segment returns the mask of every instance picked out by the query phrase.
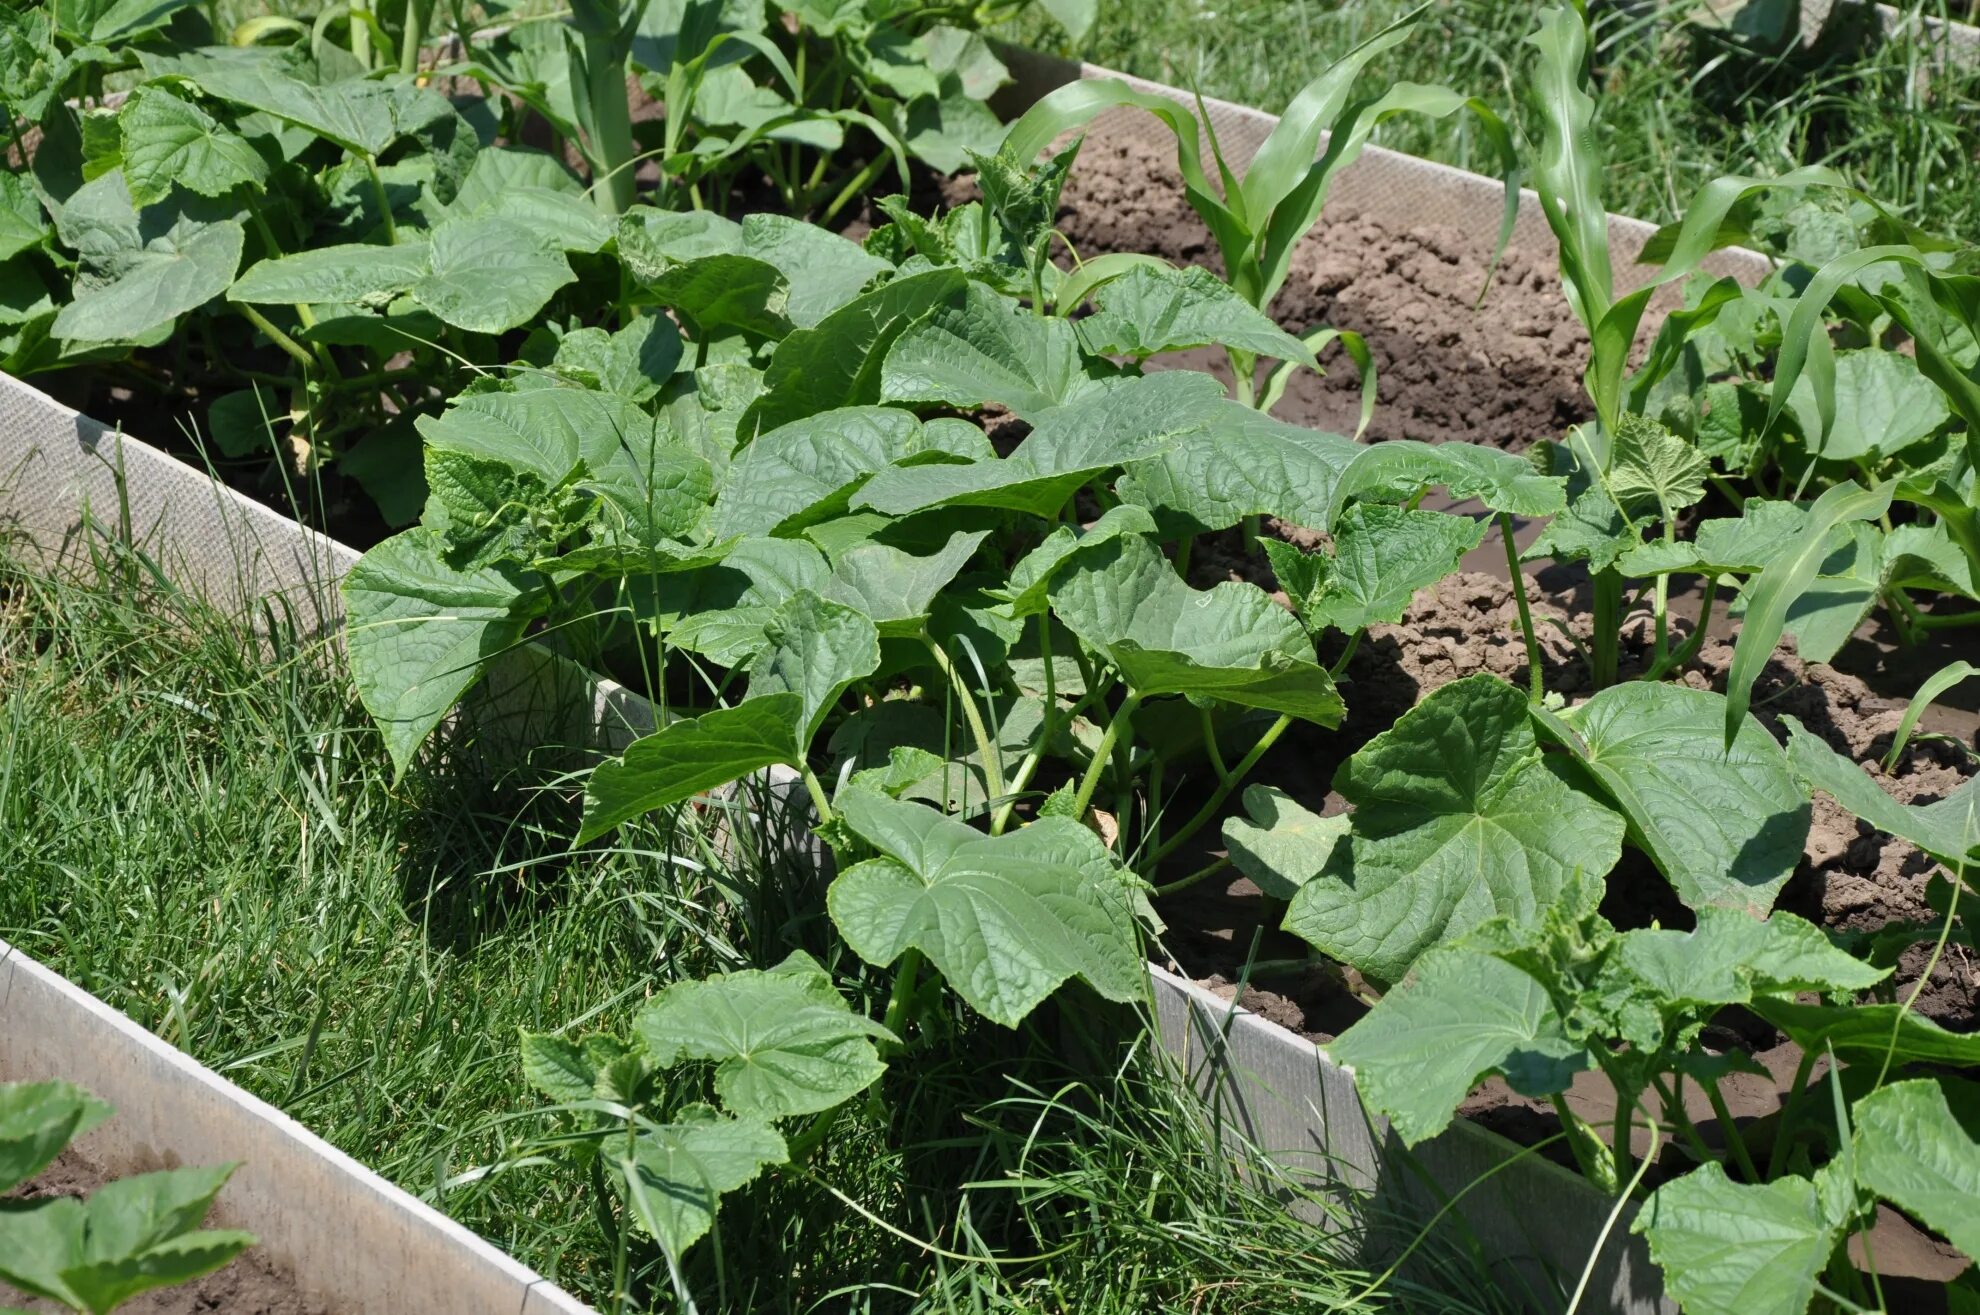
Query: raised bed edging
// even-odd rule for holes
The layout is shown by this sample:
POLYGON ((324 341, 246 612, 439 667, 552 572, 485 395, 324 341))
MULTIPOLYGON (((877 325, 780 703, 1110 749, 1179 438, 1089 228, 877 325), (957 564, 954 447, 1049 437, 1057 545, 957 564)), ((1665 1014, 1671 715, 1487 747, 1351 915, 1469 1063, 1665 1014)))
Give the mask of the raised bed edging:
MULTIPOLYGON (((1425 1216, 1451 1198, 1471 1237, 1540 1308, 1559 1307, 1586 1262, 1614 1204, 1585 1180, 1465 1121, 1410 1153, 1361 1107, 1351 1073, 1329 1062, 1312 1043, 1151 963, 1151 997, 1163 1047, 1181 1059, 1192 1085, 1255 1144, 1289 1167, 1358 1194, 1372 1211, 1425 1216)), ((248 612, 273 599, 309 634, 332 642, 343 613, 335 585, 359 554, 235 492, 170 455, 90 419, 17 380, 0 374, 0 530, 17 529, 51 556, 74 558, 93 536, 106 533, 141 548, 170 576, 226 606, 248 612)), ((166 1135, 152 1141, 186 1162, 247 1159, 238 1182, 247 1188, 264 1137, 266 1165, 308 1153, 329 1161, 349 1182, 321 1179, 386 1227, 405 1210, 417 1235, 485 1257, 511 1296, 489 1303, 455 1277, 439 1285, 434 1302, 419 1306, 401 1286, 356 1309, 575 1311, 588 1309, 443 1216, 405 1195, 298 1126, 0 942, 0 1077, 60 1075, 92 1086, 121 1109, 107 1129, 172 1126, 141 1083, 160 1074, 205 1106, 207 1120, 188 1147, 166 1135), (14 1012, 36 993, 65 998, 72 1022, 22 1038, 14 1012), (144 1065, 123 1071, 92 1042, 107 1027, 121 1050, 144 1046, 144 1065), (253 1133, 236 1137, 227 1118, 253 1133)), ((1493 235, 1504 199, 1499 182, 1371 145, 1336 181, 1332 200, 1397 228, 1444 222, 1493 235)), ((653 726, 653 709, 644 699, 531 646, 503 659, 479 702, 499 715, 526 715, 545 705, 577 707, 574 719, 532 731, 548 736, 578 730, 609 751, 653 726), (545 679, 589 699, 542 697, 545 679)), ((1631 1206, 1621 1213, 1593 1272, 1585 1309, 1639 1315, 1675 1313, 1641 1239, 1628 1233, 1631 1206)), ((307 1281, 315 1282, 317 1254, 359 1283, 392 1251, 282 1236, 272 1194, 252 1211, 253 1224, 307 1281)), ((1032 99, 1073 76, 1114 77, 1189 105, 1195 98, 1179 89, 1093 67, 1012 51, 1011 67, 1032 99)), ((1278 121, 1255 108, 1204 98, 1228 159, 1247 162, 1278 121)), ((1609 225, 1618 288, 1640 284, 1647 273, 1631 261, 1656 226, 1612 214, 1609 225)), ((1524 192, 1512 241, 1551 250, 1553 240, 1532 192, 1524 192)), ((1730 248, 1707 260, 1708 271, 1756 280, 1772 268, 1758 253, 1730 248)), ((1096 121, 1095 132, 1167 131, 1125 110, 1096 121)), ((121 1169, 115 1155, 92 1141, 90 1149, 121 1169)))
POLYGON ((215 1218, 258 1235, 258 1251, 291 1270, 300 1291, 329 1303, 337 1315, 594 1315, 593 1309, 444 1215, 402 1191, 275 1108, 242 1090, 4 941, 0 941, 0 1081, 69 1080, 112 1103, 116 1116, 83 1138, 78 1146, 98 1167, 116 1176, 168 1167, 244 1162, 217 1199, 215 1218))

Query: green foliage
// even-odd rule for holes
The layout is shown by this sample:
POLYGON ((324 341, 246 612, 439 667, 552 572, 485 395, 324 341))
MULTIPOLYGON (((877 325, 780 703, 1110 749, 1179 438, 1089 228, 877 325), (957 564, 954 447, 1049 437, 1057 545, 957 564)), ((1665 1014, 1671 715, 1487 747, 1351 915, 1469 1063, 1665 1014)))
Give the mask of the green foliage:
MULTIPOLYGON (((11 1199, 0 1205, 0 1279, 20 1290, 90 1315, 104 1315, 145 1292, 190 1281, 224 1266, 256 1241, 249 1233, 201 1228, 215 1197, 238 1165, 205 1169, 179 1169, 142 1174, 110 1182, 84 1198, 68 1196, 11 1199)), ((70 1083, 0 1083, 0 1192, 35 1178, 76 1137, 112 1116, 110 1107, 70 1083)))

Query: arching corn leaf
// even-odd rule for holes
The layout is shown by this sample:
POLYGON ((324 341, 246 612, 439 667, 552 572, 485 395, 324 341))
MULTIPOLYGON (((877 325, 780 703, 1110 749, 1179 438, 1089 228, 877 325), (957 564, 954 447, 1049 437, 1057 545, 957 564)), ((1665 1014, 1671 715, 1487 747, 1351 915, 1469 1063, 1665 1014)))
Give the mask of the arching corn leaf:
POLYGON ((886 1070, 873 1042, 894 1040, 887 1029, 852 1010, 822 968, 798 951, 774 969, 741 971, 668 986, 639 1010, 633 1029, 661 1067, 686 1059, 714 1061, 716 1088, 725 1109, 743 1117, 769 1120, 830 1109, 872 1084, 886 1070))
POLYGON ((1788 758, 1793 770, 1808 786, 1830 795, 1840 806, 1874 828, 1909 842, 1955 871, 1965 867, 1970 882, 1980 875, 1980 778, 1970 779, 1942 800, 1926 805, 1905 805, 1892 798, 1859 765, 1836 752, 1792 717, 1783 718, 1789 729, 1788 758))

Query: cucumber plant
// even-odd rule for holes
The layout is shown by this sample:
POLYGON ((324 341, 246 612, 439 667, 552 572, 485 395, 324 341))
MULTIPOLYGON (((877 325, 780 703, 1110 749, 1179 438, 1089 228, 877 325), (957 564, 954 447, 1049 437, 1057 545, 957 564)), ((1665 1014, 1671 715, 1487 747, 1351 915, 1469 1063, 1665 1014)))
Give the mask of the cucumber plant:
MULTIPOLYGON (((153 1172, 115 1180, 88 1195, 0 1199, 0 1282, 87 1315, 105 1315, 144 1293, 194 1280, 223 1267, 256 1241, 250 1233, 201 1227, 210 1205, 238 1165, 153 1172)), ((66 1082, 0 1083, 0 1194, 30 1182, 51 1164, 74 1139, 112 1116, 112 1108, 80 1088, 66 1082)))

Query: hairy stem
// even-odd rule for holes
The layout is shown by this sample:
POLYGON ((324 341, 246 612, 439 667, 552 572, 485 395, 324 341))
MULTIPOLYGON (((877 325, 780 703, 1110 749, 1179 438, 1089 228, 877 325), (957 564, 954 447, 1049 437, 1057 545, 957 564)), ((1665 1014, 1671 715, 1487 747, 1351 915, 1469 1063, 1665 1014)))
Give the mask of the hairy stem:
POLYGON ((1008 825, 1017 801, 1017 796, 1027 789, 1045 753, 1052 742, 1053 721, 1057 708, 1054 662, 1051 650, 1051 618, 1048 614, 1040 617, 1040 652, 1044 669, 1044 690, 1043 709, 1037 742, 1021 763, 1015 776, 1009 783, 1009 793, 992 817, 990 832, 992 836, 1001 835, 1008 825))
POLYGON ((888 1006, 882 1023, 898 1040, 885 1046, 888 1051, 895 1052, 905 1048, 904 1030, 908 1019, 915 993, 915 987, 923 957, 920 951, 910 947, 900 957, 888 1006))
POLYGON ((364 158, 375 196, 380 207, 388 245, 397 245, 398 237, 396 225, 387 191, 374 155, 367 153, 364 158))
POLYGON ((1743 1136, 1737 1127, 1716 1082, 1700 1082, 1710 1101, 1724 1142, 1731 1152, 1745 1180, 1752 1184, 1760 1184, 1762 1180, 1743 1136))
POLYGON ((1114 748, 1131 725, 1133 715, 1139 704, 1139 696, 1130 690, 1110 720, 1099 744, 1095 749, 1074 798, 1074 817, 1083 819, 1089 807, 1100 778, 1112 757, 1114 748))

